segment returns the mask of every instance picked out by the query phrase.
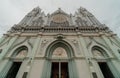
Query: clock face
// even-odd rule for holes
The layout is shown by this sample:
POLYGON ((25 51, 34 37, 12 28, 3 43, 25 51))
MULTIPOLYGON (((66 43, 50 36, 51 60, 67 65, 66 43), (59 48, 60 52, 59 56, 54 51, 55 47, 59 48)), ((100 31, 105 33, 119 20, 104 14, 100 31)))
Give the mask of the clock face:
POLYGON ((62 23, 67 21, 67 19, 65 15, 61 14, 57 14, 53 16, 53 21, 57 23, 62 23))

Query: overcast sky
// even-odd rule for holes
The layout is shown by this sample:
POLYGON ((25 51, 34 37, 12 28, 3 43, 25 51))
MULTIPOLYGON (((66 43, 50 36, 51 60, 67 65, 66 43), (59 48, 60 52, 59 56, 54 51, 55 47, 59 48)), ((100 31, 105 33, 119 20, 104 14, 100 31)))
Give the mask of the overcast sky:
POLYGON ((58 9, 58 8, 62 8, 63 10, 69 14, 69 13, 73 13, 73 15, 76 10, 77 12, 77 9, 81 6, 85 8, 89 11, 102 23, 107 25, 112 30, 120 36, 120 0, 0 0, 0 36, 2 36, 2 34, 6 33, 10 28, 11 27, 15 24, 17 24, 22 20, 24 16, 34 8, 38 6, 47 14, 47 13, 51 13, 58 9))

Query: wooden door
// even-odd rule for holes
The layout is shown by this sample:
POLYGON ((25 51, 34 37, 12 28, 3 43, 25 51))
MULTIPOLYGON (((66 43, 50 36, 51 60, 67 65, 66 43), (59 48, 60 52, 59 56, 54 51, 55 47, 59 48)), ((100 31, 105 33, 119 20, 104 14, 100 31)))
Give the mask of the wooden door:
POLYGON ((68 75, 68 63, 66 62, 61 62, 59 65, 59 62, 53 62, 52 65, 52 71, 51 75, 52 73, 51 78, 59 78, 59 74, 60 72, 60 77, 63 78, 69 78, 68 75), (59 66, 60 64, 60 68, 59 66), (59 72, 59 70, 60 70, 60 71, 59 72))

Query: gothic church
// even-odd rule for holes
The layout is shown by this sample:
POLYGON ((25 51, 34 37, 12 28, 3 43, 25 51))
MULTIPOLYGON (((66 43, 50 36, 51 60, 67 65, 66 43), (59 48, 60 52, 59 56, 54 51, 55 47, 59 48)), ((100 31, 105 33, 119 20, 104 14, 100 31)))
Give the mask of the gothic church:
POLYGON ((0 78, 120 78, 120 40, 105 24, 101 24, 95 17, 94 15, 84 8, 79 8, 77 12, 76 11, 74 15, 72 14, 68 14, 59 8, 58 10, 50 14, 44 14, 39 7, 36 7, 23 18, 21 22, 15 25, 5 34, 3 36, 0 40, 0 78))

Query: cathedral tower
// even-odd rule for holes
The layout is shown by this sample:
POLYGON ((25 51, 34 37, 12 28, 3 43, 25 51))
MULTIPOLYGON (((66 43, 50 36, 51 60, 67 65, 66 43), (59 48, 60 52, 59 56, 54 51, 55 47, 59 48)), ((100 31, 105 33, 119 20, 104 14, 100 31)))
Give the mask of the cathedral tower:
POLYGON ((74 14, 68 14, 66 13, 62 10, 60 8, 56 11, 54 13, 45 15, 38 6, 30 12, 25 16, 21 22, 13 26, 0 40, 0 78, 120 78, 120 40, 105 24, 101 24, 95 17, 94 15, 84 8, 79 8, 77 12, 73 15, 74 14))

